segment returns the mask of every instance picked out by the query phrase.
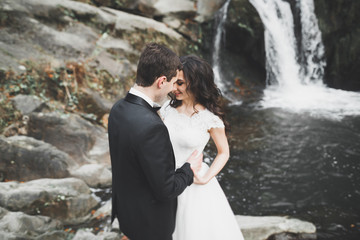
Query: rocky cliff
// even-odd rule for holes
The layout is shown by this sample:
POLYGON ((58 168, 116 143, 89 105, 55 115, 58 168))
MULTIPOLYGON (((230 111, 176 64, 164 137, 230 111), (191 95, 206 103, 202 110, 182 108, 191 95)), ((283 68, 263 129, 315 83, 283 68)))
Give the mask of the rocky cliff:
POLYGON ((344 0, 334 0, 330 1, 322 0, 315 0, 315 11, 318 18, 320 30, 321 30, 325 47, 326 57, 327 63, 325 81, 331 87, 348 90, 356 91, 360 91, 360 40, 360 1, 344 0))

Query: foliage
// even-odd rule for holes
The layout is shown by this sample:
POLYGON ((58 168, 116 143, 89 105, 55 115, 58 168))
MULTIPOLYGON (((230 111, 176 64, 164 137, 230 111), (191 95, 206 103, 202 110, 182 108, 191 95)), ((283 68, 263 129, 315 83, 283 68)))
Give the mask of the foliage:
POLYGON ((23 73, 17 74, 10 69, 7 71, 0 71, 0 89, 1 93, 0 98, 0 133, 12 123, 20 120, 22 116, 20 112, 16 110, 12 104, 11 99, 19 94, 32 95, 37 96, 46 102, 56 102, 61 103, 61 108, 66 112, 75 112, 79 111, 79 100, 82 96, 82 91, 79 90, 83 87, 93 89, 105 98, 110 99, 114 99, 117 95, 119 91, 123 87, 120 83, 119 79, 115 78, 105 70, 90 69, 84 63, 76 62, 68 62, 65 66, 54 68, 48 63, 39 63, 30 61, 26 61, 21 64, 27 69, 23 73))

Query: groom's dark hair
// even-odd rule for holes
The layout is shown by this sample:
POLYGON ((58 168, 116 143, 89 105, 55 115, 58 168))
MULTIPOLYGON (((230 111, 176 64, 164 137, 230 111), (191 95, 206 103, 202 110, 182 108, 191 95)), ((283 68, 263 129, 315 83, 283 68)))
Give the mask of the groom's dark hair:
POLYGON ((165 76, 169 82, 177 73, 177 69, 182 70, 182 65, 179 58, 173 51, 166 47, 162 45, 155 43, 148 43, 142 53, 138 63, 136 80, 136 84, 140 86, 145 87, 151 86, 158 77, 165 76))

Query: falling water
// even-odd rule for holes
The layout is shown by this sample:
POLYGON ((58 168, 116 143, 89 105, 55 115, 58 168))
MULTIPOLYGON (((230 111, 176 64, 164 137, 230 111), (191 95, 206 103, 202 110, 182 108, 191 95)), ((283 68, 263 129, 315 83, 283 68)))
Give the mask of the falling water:
POLYGON ((303 61, 301 63, 296 51, 297 47, 294 29, 294 20, 289 3, 282 0, 249 0, 258 12, 265 28, 266 67, 267 73, 267 81, 268 85, 264 92, 264 97, 261 105, 266 108, 283 108, 291 111, 300 112, 307 112, 314 116, 330 117, 336 119, 341 119, 345 116, 350 115, 360 115, 360 94, 355 92, 351 92, 327 88, 323 83, 323 79, 325 63, 324 58, 324 48, 321 40, 321 36, 314 11, 314 5, 313 0, 297 0, 297 4, 299 8, 301 16, 301 44, 300 55, 304 56, 303 61))
POLYGON ((213 49, 214 49, 212 59, 213 57, 213 67, 215 82, 218 87, 222 92, 226 92, 226 85, 224 81, 223 80, 221 73, 219 60, 220 56, 221 40, 225 30, 223 26, 226 20, 227 16, 228 6, 231 0, 227 0, 223 6, 221 8, 216 15, 216 19, 217 25, 213 49))
POLYGON ((326 64, 324 54, 325 56, 324 46, 322 42, 321 33, 317 23, 317 20, 314 9, 314 4, 313 0, 296 0, 300 8, 301 14, 301 18, 302 32, 301 30, 302 37, 301 46, 305 59, 301 73, 301 77, 304 83, 308 84, 312 82, 317 82, 317 84, 322 84, 323 81, 324 71, 326 64))

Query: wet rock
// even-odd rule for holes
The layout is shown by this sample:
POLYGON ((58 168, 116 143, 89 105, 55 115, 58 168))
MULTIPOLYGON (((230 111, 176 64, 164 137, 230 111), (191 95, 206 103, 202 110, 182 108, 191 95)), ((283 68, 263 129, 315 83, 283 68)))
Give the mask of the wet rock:
POLYGON ((91 187, 107 187, 111 186, 112 182, 112 175, 111 171, 104 166, 99 164, 86 164, 75 170, 70 173, 74 177, 81 179, 86 182, 87 185, 91 187))
POLYGON ((66 233, 60 230, 64 227, 60 221, 51 219, 51 218, 44 216, 33 216, 20 212, 10 212, 0 207, 0 238, 4 240, 11 239, 41 239, 46 240, 45 236, 53 236, 52 240, 59 239, 61 238, 53 237, 57 235, 66 238, 66 233))
POLYGON ((241 216, 237 215, 236 217, 239 225, 243 234, 245 239, 250 240, 254 240, 267 239, 271 236, 275 234, 285 233, 295 233, 300 234, 304 233, 313 234, 316 232, 316 227, 312 223, 286 217, 269 216, 263 217, 245 216, 241 216))
POLYGON ((106 134, 104 129, 94 125, 75 114, 62 114, 53 112, 51 113, 33 113, 29 115, 30 119, 28 125, 28 135, 51 144, 61 150, 67 153, 78 163, 83 164, 89 161, 88 155, 88 151, 90 151, 95 144, 97 136, 106 134))
POLYGON ((48 216, 54 219, 60 220, 64 224, 77 224, 85 221, 90 218, 90 211, 99 204, 91 194, 91 191, 84 181, 74 178, 66 178, 64 179, 42 179, 30 181, 25 183, 13 182, 4 182, 0 183, 0 206, 12 211, 22 211, 27 214, 48 216))
POLYGON ((297 234, 291 233, 279 233, 281 234, 276 234, 269 237, 267 240, 316 240, 317 238, 316 234, 314 233, 301 233, 297 234))
POLYGON ((16 109, 20 111, 22 115, 25 115, 35 111, 40 111, 44 108, 46 108, 46 103, 45 103, 42 101, 36 96, 30 95, 26 95, 20 94, 11 99, 16 109))
POLYGON ((68 168, 74 165, 73 161, 69 156, 69 155, 59 150, 55 147, 47 143, 25 136, 16 136, 5 138, 0 136, 0 173, 3 179, 21 181, 25 181, 42 178, 63 178, 69 176, 68 168))
MULTIPOLYGON (((221 47, 219 55, 222 77, 226 79, 230 86, 234 86, 235 91, 243 95, 242 91, 250 89, 253 92, 257 92, 259 88, 261 92, 265 85, 266 76, 265 61, 264 28, 261 20, 256 10, 248 0, 233 0, 229 2, 227 18, 224 27, 223 40, 225 41, 221 43, 221 47)), ((206 32, 202 39, 204 43, 212 48, 214 39, 207 37, 210 35, 215 36, 216 32, 212 30, 212 32, 206 32)), ((204 29, 216 29, 215 28, 219 17, 211 22, 211 26, 204 29)))
POLYGON ((360 58, 358 57, 360 54, 360 28, 359 22, 360 16, 360 1, 351 1, 335 0, 331 1, 319 0, 314 0, 315 12, 318 19, 319 27, 322 33, 322 36, 325 47, 325 53, 327 65, 325 69, 325 82, 331 87, 348 90, 356 91, 360 91, 360 83, 359 79, 360 71, 360 58))

